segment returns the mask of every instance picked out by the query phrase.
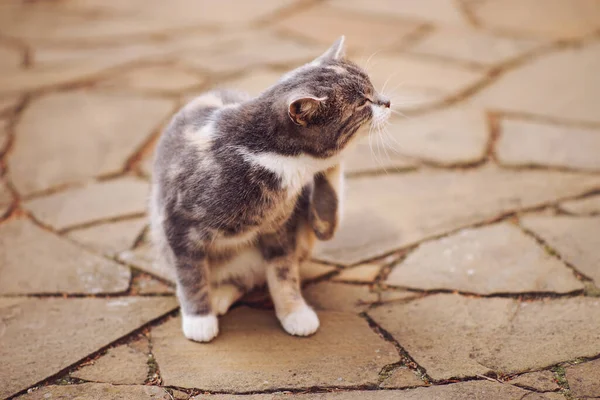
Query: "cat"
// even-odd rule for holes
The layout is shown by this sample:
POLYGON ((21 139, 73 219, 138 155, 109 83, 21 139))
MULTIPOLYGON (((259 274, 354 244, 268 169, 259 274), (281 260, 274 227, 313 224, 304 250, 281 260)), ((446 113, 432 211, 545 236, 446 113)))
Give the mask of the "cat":
POLYGON ((383 123, 390 115, 390 101, 376 92, 366 72, 344 57, 344 39, 343 35, 323 54, 313 61, 286 74, 274 85, 255 98, 234 90, 214 90, 194 99, 175 115, 159 140, 155 154, 150 211, 152 239, 161 264, 175 270, 183 333, 187 339, 200 342, 211 341, 218 333, 218 315, 224 315, 231 305, 252 288, 266 283, 273 301, 276 315, 285 331, 292 335, 305 336, 313 334, 319 327, 319 318, 302 296, 300 287, 299 264, 310 256, 315 240, 328 240, 335 234, 342 214, 343 175, 342 156, 363 130, 363 126, 383 123))

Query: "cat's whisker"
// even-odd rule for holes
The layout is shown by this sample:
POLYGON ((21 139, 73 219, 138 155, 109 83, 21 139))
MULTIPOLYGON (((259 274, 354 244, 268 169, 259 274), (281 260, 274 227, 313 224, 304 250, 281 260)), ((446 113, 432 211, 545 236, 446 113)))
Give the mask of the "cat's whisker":
POLYGON ((383 94, 385 91, 385 89, 391 78, 398 74, 398 72, 394 72, 388 77, 384 83, 384 84, 380 92, 381 93, 383 94))
POLYGON ((369 63, 374 56, 382 51, 384 49, 379 49, 370 55, 367 59, 365 63, 365 65, 364 69, 367 71, 368 71, 369 65, 369 63))

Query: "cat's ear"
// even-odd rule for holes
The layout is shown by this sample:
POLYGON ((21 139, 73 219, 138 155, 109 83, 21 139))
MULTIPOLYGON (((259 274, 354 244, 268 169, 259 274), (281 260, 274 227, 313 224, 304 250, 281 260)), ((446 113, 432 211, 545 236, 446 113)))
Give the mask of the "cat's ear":
POLYGON ((345 41, 345 36, 341 36, 328 50, 315 60, 315 62, 319 63, 323 61, 339 60, 345 56, 345 51, 344 47, 345 41))
POLYGON ((288 114, 291 120, 296 124, 302 126, 307 126, 317 114, 322 102, 327 99, 324 97, 320 98, 306 95, 294 97, 288 102, 288 114))

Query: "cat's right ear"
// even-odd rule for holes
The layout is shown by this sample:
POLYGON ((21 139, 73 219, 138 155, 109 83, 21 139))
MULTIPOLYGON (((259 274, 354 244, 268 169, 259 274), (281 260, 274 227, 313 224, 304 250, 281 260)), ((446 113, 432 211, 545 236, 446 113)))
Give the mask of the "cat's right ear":
POLYGON ((318 112, 322 102, 326 99, 326 97, 320 98, 309 96, 299 96, 301 97, 292 98, 288 105, 288 116, 296 125, 303 126, 309 125, 318 112))
POLYGON ((344 57, 345 53, 344 46, 345 40, 345 36, 341 36, 326 52, 316 59, 315 58, 314 62, 319 63, 326 61, 338 60, 344 57))

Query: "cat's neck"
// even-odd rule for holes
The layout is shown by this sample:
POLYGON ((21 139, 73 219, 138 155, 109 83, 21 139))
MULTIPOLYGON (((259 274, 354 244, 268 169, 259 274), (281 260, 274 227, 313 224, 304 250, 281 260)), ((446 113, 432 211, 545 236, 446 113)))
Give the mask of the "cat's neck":
POLYGON ((239 105, 223 114, 223 118, 228 130, 233 136, 236 151, 247 161, 253 165, 266 169, 279 177, 283 187, 294 193, 298 192, 308 183, 312 181, 314 175, 329 169, 340 162, 339 154, 331 157, 319 157, 311 154, 310 146, 306 146, 297 126, 283 118, 274 114, 271 105, 261 102, 260 98, 239 105))

